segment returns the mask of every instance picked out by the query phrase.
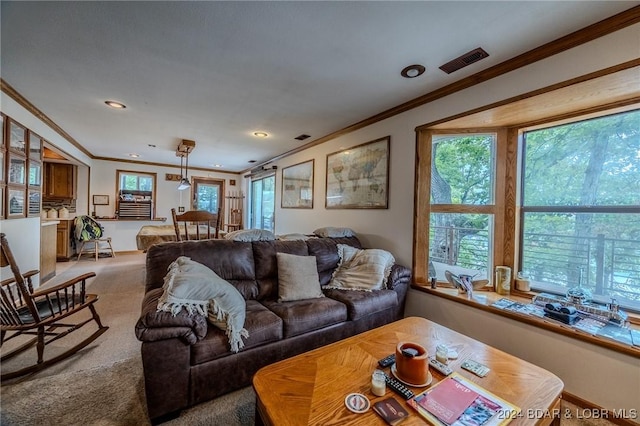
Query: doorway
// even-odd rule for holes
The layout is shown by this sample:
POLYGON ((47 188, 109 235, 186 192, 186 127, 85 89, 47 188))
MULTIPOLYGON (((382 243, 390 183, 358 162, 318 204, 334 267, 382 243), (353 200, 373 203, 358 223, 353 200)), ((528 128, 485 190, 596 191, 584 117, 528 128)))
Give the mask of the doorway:
POLYGON ((254 228, 268 230, 274 233, 275 189, 275 174, 270 175, 252 180, 251 187, 251 227, 254 228))
POLYGON ((193 178, 192 200, 191 207, 192 210, 205 210, 215 214, 220 210, 220 214, 219 223, 224 223, 224 180, 205 178, 193 178))

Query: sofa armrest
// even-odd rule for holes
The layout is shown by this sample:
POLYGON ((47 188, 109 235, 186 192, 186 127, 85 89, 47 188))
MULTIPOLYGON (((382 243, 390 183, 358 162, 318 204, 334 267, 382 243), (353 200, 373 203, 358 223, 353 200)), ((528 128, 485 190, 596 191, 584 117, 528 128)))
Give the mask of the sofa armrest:
POLYGON ((408 286, 410 282, 412 274, 410 269, 402 265, 394 264, 392 268, 386 283, 387 288, 393 290, 397 287, 404 284, 408 286))
POLYGON ((174 338, 178 338, 190 345, 194 344, 206 336, 208 325, 206 317, 198 314, 190 314, 184 309, 174 316, 171 312, 157 311, 158 300, 163 293, 163 289, 154 289, 147 292, 144 297, 142 304, 142 310, 141 315, 135 327, 135 333, 138 340, 145 342, 150 342, 174 338))

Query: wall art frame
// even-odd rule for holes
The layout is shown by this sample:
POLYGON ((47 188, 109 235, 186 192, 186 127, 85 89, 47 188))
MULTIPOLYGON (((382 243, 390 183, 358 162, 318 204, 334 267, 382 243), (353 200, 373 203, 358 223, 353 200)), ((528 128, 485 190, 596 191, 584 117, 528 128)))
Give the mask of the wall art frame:
POLYGON ((283 168, 282 175, 281 208, 313 209, 314 187, 314 171, 315 159, 306 161, 283 168))
POLYGON ((388 209, 390 151, 390 135, 381 138, 339 151, 327 155, 325 209, 388 209))

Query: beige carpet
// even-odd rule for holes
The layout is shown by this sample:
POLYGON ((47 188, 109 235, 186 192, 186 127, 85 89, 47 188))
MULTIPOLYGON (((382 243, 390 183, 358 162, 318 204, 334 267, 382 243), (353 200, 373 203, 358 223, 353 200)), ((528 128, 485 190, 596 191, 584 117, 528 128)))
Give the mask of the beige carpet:
MULTIPOLYGON (((134 327, 139 315, 144 288, 145 254, 122 254, 115 258, 100 258, 97 263, 87 256, 78 262, 58 263, 57 276, 45 284, 51 286, 88 271, 94 271, 98 274, 89 284, 88 291, 101 297, 96 306, 103 322, 111 328, 87 347, 70 358, 36 374, 1 384, 0 425, 5 426, 56 425, 148 425, 139 341, 134 337, 134 327)), ((255 395, 251 386, 184 411, 178 419, 165 423, 169 425, 230 425, 254 425, 255 395)), ((605 420, 568 419, 564 417, 560 423, 564 426, 590 425, 595 426, 607 426, 613 424, 605 420)), ((10 370, 26 363, 25 356, 3 363, 1 368, 10 370)), ((66 338, 47 347, 47 352, 63 351, 66 338)), ((93 331, 94 324, 89 324, 77 332, 79 339, 93 331)), ((576 407, 563 401, 563 412, 576 413, 576 407)), ((3 347, 3 351, 12 347, 8 342, 3 347)), ((35 360, 35 349, 30 352, 35 360)))
MULTIPOLYGON (((96 307, 102 322, 110 328, 95 341, 73 356, 38 373, 3 383, 1 389, 0 424, 4 426, 57 425, 148 425, 139 342, 134 335, 134 325, 138 318, 144 289, 145 254, 122 254, 114 258, 100 258, 97 263, 87 256, 78 262, 58 263, 57 275, 44 285, 49 287, 86 272, 93 271, 98 275, 89 282, 88 291, 100 295, 96 307)), ((169 425, 254 425, 255 393, 249 387, 214 400, 183 411, 178 419, 165 423, 169 425)), ((95 330, 95 323, 90 323, 73 334, 47 346, 45 356, 55 355, 95 330)), ((2 364, 2 370, 10 371, 35 361, 35 348, 2 364)), ((21 342, 8 341, 2 348, 3 352, 21 342)))

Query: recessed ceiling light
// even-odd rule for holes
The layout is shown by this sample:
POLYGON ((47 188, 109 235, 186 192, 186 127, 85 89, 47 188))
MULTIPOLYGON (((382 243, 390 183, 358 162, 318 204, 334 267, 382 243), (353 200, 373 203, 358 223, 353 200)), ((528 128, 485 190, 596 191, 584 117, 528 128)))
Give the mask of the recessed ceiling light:
POLYGON ((131 153, 127 155, 131 156, 130 157, 134 158, 138 158, 140 155, 136 153, 131 153))
POLYGON ((413 78, 417 77, 421 75, 425 72, 426 68, 423 66, 418 64, 414 64, 406 67, 401 71, 401 75, 406 78, 413 78))
POLYGON ((115 109, 125 109, 126 107, 125 105, 119 102, 111 100, 107 100, 106 102, 105 100, 105 104, 115 109))
POLYGON ((220 164, 214 164, 214 167, 219 168, 224 166, 220 164))
POLYGON ((249 160, 248 163, 253 163, 257 162, 257 160, 249 160))
POLYGON ((268 134, 265 132, 254 132, 253 135, 260 138, 264 138, 268 137, 268 134))

